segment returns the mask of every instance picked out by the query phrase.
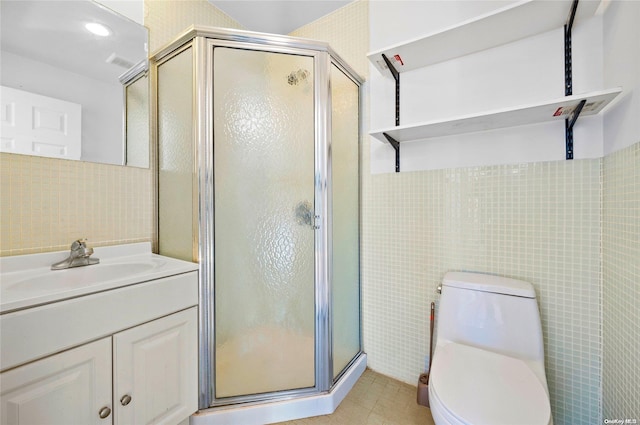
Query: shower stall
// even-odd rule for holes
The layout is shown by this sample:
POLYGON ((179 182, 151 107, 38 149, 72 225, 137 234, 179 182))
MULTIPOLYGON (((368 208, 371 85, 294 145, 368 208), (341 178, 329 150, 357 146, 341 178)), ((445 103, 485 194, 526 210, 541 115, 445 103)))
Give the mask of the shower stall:
POLYGON ((198 423, 263 423, 331 412, 365 367, 366 358, 361 349, 360 315, 359 190, 360 93, 361 79, 326 43, 290 37, 193 26, 152 58, 157 171, 158 253, 200 263, 200 378, 198 423))

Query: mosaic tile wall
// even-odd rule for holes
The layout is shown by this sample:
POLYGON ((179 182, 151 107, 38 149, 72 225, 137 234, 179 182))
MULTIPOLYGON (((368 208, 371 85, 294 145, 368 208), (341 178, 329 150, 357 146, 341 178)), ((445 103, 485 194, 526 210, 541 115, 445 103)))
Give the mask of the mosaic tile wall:
POLYGON ((603 315, 603 410, 605 419, 635 419, 640 422, 640 279, 640 142, 609 155, 603 159, 603 315))
MULTIPOLYGON (((485 167, 477 167, 394 174, 371 175, 369 168, 370 137, 365 137, 362 146, 362 304, 364 348, 368 355, 370 368, 414 385, 423 369, 428 351, 428 305, 438 297, 434 290, 447 270, 470 270, 496 273, 533 282, 539 298, 554 419, 555 424, 592 424, 600 422, 600 372, 601 368, 600 307, 600 159, 485 167)), ((295 31, 292 35, 325 40, 359 72, 369 64, 361 63, 369 48, 358 39, 368 32, 361 10, 368 3, 359 2, 295 31)), ((368 132, 368 102, 365 83, 364 134, 368 132)))
POLYGON ((149 30, 150 46, 149 51, 151 55, 161 47, 170 42, 179 34, 192 25, 202 25, 226 28, 244 29, 238 22, 210 4, 205 0, 144 0, 144 19, 145 25, 149 30))
POLYGON ((1 206, 0 255, 4 256, 63 250, 67 250, 73 240, 84 237, 88 238, 90 246, 99 246, 148 241, 153 238, 152 170, 145 169, 39 157, 0 153, 0 202, 1 206))
POLYGON ((366 313, 364 320, 366 349, 372 369, 412 383, 424 367, 428 346, 428 304, 438 298, 434 290, 447 270, 463 270, 493 273, 529 281, 535 286, 541 312, 546 353, 546 366, 555 424, 598 423, 600 414, 600 160, 571 161, 465 168, 369 176, 372 182, 364 197, 363 270, 366 313))

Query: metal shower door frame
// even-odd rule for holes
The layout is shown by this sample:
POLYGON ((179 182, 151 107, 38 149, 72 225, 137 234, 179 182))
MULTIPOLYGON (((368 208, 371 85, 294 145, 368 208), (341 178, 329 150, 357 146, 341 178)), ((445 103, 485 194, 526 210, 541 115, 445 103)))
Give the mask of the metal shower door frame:
MULTIPOLYGON (((194 140, 193 199, 198 199, 194 209, 192 239, 194 260, 199 262, 200 295, 199 360, 199 409, 231 404, 293 399, 302 396, 328 392, 344 372, 332 379, 333 364, 331 294, 330 280, 332 275, 330 235, 331 231, 331 201, 329 190, 331 186, 331 98, 330 75, 332 63, 344 72, 360 88, 365 81, 324 42, 286 36, 256 33, 248 31, 192 26, 153 54, 154 65, 151 69, 152 87, 157 83, 157 67, 188 49, 193 49, 192 78, 194 92, 193 115, 194 140), (214 45, 314 57, 314 91, 315 120, 314 125, 315 154, 314 164, 314 205, 319 227, 315 232, 315 305, 315 387, 215 400, 213 372, 215 364, 213 285, 214 271, 214 212, 212 103, 213 97, 212 77, 213 67, 212 57, 214 45), (330 282, 324 288, 316 282, 330 282)), ((157 87, 151 90, 153 114, 152 138, 157 138, 157 87)), ((362 141, 362 91, 359 91, 359 145, 362 141)), ((360 350, 345 369, 346 371, 362 354, 362 332, 360 331, 360 350)), ((152 149, 153 160, 157 161, 157 149, 152 149)))
POLYGON ((328 52, 309 49, 292 42, 283 44, 282 37, 276 36, 270 45, 268 36, 255 39, 248 37, 240 41, 225 39, 199 37, 195 38, 196 100, 196 117, 203 117, 196 122, 197 134, 197 174, 199 178, 199 251, 201 290, 200 296, 201 322, 208 325, 200 328, 200 409, 224 405, 287 399, 329 391, 332 384, 330 285, 317 285, 330 277, 330 261, 327 255, 330 230, 328 219, 328 152, 331 135, 329 117, 330 106, 329 72, 331 60, 328 52), (214 242, 215 198, 213 154, 214 135, 213 120, 213 50, 217 47, 224 47, 312 57, 314 61, 314 211, 317 227, 314 231, 315 274, 314 278, 315 298, 315 386, 311 387, 250 395, 228 397, 215 399, 215 295, 215 247, 214 242))

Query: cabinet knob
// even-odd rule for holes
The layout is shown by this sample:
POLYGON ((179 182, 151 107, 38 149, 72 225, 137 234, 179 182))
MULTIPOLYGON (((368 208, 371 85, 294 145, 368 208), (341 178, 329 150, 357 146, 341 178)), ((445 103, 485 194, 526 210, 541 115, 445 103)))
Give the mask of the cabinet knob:
POLYGON ((111 411, 112 410, 108 407, 106 406, 102 408, 101 408, 99 412, 99 417, 102 419, 106 418, 110 415, 111 411))
POLYGON ((132 400, 131 396, 127 394, 120 399, 120 402, 123 407, 124 406, 128 405, 132 400))

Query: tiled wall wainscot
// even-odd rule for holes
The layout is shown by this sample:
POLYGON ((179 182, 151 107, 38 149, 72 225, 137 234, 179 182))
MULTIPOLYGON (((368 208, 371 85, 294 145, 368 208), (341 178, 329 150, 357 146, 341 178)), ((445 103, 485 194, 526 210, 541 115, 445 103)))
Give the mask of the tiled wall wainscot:
POLYGON ((640 423, 640 235, 640 142, 606 156, 603 160, 603 361, 603 407, 605 419, 635 419, 640 423))
POLYGON ((73 240, 86 237, 90 246, 96 246, 151 241, 153 236, 152 171, 147 169, 2 153, 0 157, 0 201, 1 205, 0 256, 67 250, 73 240))
POLYGON ((366 176, 363 211, 363 285, 364 339, 370 368, 409 383, 416 382, 419 373, 423 371, 428 350, 428 315, 430 302, 438 298, 435 290, 447 270, 462 270, 492 273, 530 281, 535 287, 541 312, 546 354, 546 369, 555 424, 598 423, 600 415, 600 366, 601 362, 600 315, 600 159, 450 169, 366 176))

